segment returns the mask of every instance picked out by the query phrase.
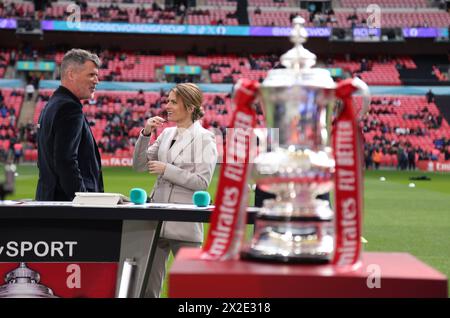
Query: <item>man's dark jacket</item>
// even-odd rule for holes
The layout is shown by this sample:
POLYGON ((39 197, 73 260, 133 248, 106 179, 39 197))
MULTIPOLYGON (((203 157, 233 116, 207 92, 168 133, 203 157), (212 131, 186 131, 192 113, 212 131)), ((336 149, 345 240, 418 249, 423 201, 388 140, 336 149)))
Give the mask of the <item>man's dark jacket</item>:
POLYGON ((95 141, 87 121, 82 111, 82 105, 77 97, 65 87, 60 86, 54 93, 40 114, 37 137, 38 147, 38 159, 39 177, 36 194, 36 201, 69 201, 73 199, 76 192, 104 192, 101 168, 101 158, 95 141))

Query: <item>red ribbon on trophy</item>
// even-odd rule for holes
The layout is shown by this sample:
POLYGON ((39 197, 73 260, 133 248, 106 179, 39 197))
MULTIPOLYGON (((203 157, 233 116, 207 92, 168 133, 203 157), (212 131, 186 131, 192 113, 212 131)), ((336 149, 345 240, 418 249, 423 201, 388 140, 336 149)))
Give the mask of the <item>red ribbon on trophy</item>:
MULTIPOLYGON (((211 218, 209 233, 200 258, 211 260, 223 260, 235 258, 238 254, 244 232, 247 202, 247 179, 249 170, 250 142, 251 134, 256 122, 256 114, 251 105, 257 94, 259 83, 245 79, 239 81, 235 88, 234 102, 236 107, 229 127, 238 128, 237 132, 227 137, 226 149, 224 149, 224 161, 221 171, 216 198, 216 205, 211 218), (234 148, 241 150, 233 153, 234 148), (239 160, 235 163, 236 155, 239 160)), ((361 246, 360 240, 361 230, 362 198, 362 162, 361 153, 362 138, 357 121, 357 112, 352 105, 352 95, 359 87, 358 80, 350 79, 339 82, 335 95, 343 101, 343 110, 336 118, 333 128, 333 148, 336 161, 335 182, 335 224, 336 233, 335 251, 332 263, 340 266, 353 265, 360 260, 361 246)))
POLYGON ((361 132, 358 126, 358 112, 352 104, 352 95, 359 87, 358 79, 347 79, 338 83, 335 94, 343 103, 342 111, 338 115, 333 126, 332 135, 332 143, 335 161, 335 249, 332 264, 343 266, 356 264, 360 260, 361 248, 362 206, 362 144, 362 137, 361 132))
POLYGON ((249 170, 250 147, 253 130, 256 126, 256 112, 252 107, 252 103, 256 97, 259 86, 258 82, 242 78, 235 86, 234 103, 235 107, 229 127, 226 138, 226 147, 224 151, 224 159, 221 170, 214 212, 211 217, 209 233, 201 255, 202 259, 221 260, 235 258, 238 254, 245 228, 248 188, 247 182, 249 170))

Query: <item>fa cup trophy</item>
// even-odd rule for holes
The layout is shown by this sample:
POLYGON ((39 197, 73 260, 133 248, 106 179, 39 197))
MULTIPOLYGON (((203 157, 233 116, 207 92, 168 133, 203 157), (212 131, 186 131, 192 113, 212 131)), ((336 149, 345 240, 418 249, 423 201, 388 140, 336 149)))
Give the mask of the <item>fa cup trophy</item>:
MULTIPOLYGON (((294 21, 291 39, 295 46, 281 57, 282 68, 270 70, 262 85, 252 81, 242 80, 236 85, 234 101, 236 108, 231 125, 238 128, 254 127, 254 120, 249 119, 252 113, 252 103, 258 94, 263 104, 268 134, 258 138, 260 147, 268 140, 267 147, 250 162, 251 149, 245 158, 248 165, 224 162, 219 183, 219 192, 216 196, 216 209, 211 219, 212 227, 202 255, 207 259, 228 259, 236 256, 238 249, 242 258, 255 260, 291 263, 333 263, 341 265, 355 264, 359 259, 362 204, 361 195, 361 138, 357 120, 359 112, 352 106, 352 93, 360 89, 364 98, 363 110, 368 107, 369 96, 367 84, 358 79, 350 79, 335 83, 327 69, 313 68, 317 57, 302 46, 307 37, 303 18, 297 17, 294 21), (242 227, 245 222, 246 190, 241 183, 233 185, 229 179, 237 180, 236 174, 242 168, 242 177, 246 180, 248 173, 261 190, 277 195, 275 199, 265 200, 262 208, 256 217, 254 233, 250 243, 240 248, 242 227), (235 207, 226 206, 235 201, 237 212, 233 219, 224 219, 225 214, 235 207), (334 210, 324 195, 335 193, 334 210), (230 224, 230 231, 219 230, 230 224), (238 193, 231 193, 233 188, 240 188, 238 193), (221 187, 228 188, 228 196, 226 190, 221 192, 221 187), (230 233, 226 240, 225 232, 230 233)), ((227 144, 226 153, 231 148, 227 144)))

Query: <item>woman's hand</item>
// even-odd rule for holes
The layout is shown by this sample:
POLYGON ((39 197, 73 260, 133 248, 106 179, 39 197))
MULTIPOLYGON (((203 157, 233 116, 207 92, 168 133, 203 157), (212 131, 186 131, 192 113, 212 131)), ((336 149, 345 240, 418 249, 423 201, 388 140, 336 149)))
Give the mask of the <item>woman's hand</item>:
POLYGON ((158 116, 156 116, 148 119, 144 128, 143 134, 145 135, 149 135, 153 132, 165 122, 166 121, 162 118, 158 116))
POLYGON ((151 173, 160 175, 164 174, 166 166, 166 163, 158 161, 150 161, 147 163, 148 171, 151 173))

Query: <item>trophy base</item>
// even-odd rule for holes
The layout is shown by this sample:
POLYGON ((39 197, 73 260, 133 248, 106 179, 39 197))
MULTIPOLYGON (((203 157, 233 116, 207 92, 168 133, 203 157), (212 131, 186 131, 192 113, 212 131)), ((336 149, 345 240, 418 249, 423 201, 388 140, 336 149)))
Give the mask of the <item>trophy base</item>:
POLYGON ((319 264, 323 264, 327 263, 331 260, 334 248, 334 243, 332 231, 333 222, 320 222, 308 221, 310 222, 296 221, 286 222, 282 220, 277 221, 257 219, 255 223, 255 232, 251 242, 241 253, 243 259, 255 260, 271 262, 292 263, 319 264))
POLYGON ((249 248, 240 252, 241 259, 246 260, 264 262, 274 263, 297 264, 327 264, 331 261, 329 255, 298 255, 286 256, 279 254, 269 254, 249 248))

